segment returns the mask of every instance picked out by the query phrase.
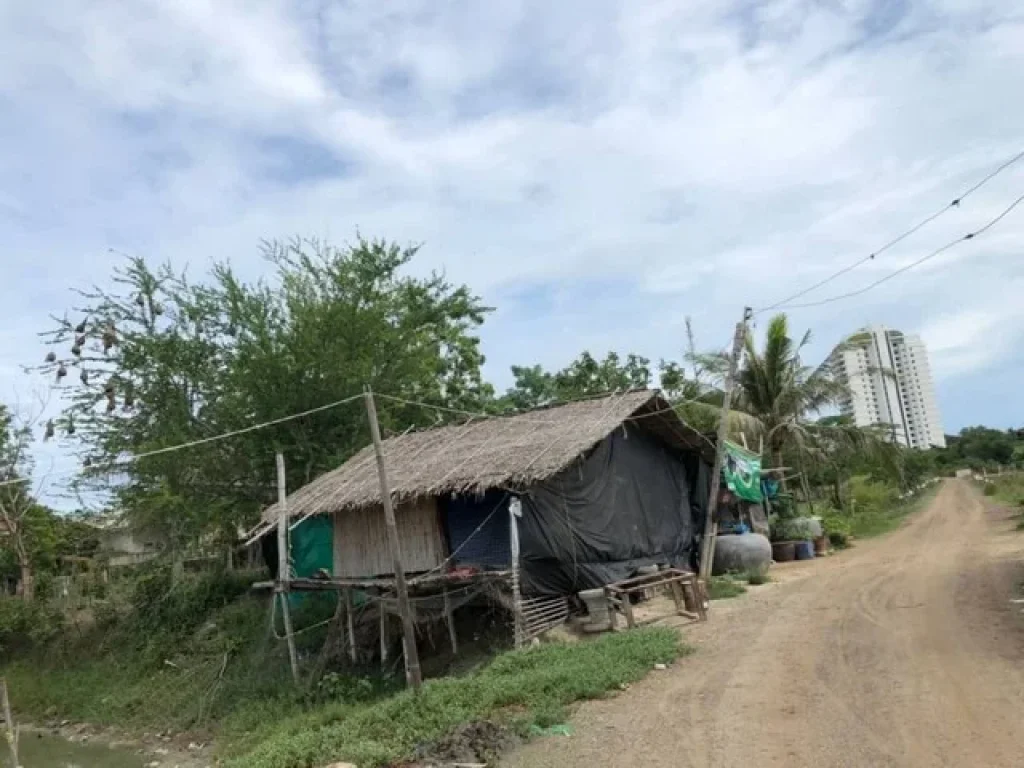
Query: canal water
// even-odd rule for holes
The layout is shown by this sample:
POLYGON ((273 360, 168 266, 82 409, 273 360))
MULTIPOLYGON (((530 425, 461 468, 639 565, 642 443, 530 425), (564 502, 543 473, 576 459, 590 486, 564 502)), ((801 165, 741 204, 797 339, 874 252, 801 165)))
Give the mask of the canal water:
MULTIPOLYGON (((113 749, 102 745, 74 743, 51 735, 28 732, 21 734, 19 746, 19 760, 23 768, 143 768, 151 759, 132 751, 113 749)), ((0 767, 10 768, 11 764, 6 742, 0 738, 0 767)))

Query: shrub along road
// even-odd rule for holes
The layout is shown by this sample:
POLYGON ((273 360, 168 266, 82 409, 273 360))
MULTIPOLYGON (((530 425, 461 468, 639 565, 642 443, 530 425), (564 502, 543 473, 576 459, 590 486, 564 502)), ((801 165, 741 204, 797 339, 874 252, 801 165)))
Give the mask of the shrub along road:
POLYGON ((614 699, 585 704, 576 715, 574 736, 536 741, 507 757, 507 768, 619 766, 682 766, 726 768, 746 766, 850 766, 857 767, 1022 766, 1024 747, 1024 616, 1010 598, 1019 597, 1024 569, 1024 535, 1015 531, 1015 518, 987 504, 971 484, 947 480, 932 503, 895 532, 828 559, 779 570, 779 579, 737 600, 714 603, 711 622, 685 631, 698 650, 686 662, 651 676, 614 699))

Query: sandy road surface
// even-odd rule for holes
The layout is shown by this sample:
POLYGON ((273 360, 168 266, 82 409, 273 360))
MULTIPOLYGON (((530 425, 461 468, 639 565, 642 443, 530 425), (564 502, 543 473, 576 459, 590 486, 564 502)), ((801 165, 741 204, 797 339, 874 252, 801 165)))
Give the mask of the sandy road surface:
POLYGON ((959 768, 1024 767, 1024 616, 1009 602, 1024 576, 1024 534, 1014 533, 1004 514, 988 509, 978 491, 963 481, 947 481, 931 505, 898 531, 835 557, 778 569, 779 580, 737 600, 714 604, 711 622, 683 630, 698 652, 666 671, 655 673, 617 698, 585 704, 574 718, 574 736, 535 741, 507 758, 507 768, 654 766, 726 768, 756 766, 854 766, 858 768, 955 766, 959 768))

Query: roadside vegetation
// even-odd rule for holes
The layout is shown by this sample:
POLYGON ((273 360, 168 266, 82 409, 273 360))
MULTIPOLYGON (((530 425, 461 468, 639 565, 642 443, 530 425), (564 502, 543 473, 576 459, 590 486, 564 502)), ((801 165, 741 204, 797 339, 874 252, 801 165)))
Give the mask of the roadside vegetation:
MULTIPOLYGON (((125 612, 116 617, 103 614, 88 627, 68 624, 61 614, 46 613, 41 602, 0 601, 5 611, 18 610, 18 618, 4 613, 4 658, 16 657, 2 667, 22 719, 38 723, 68 720, 115 727, 130 732, 188 733, 190 739, 216 740, 218 755, 233 766, 306 767, 344 759, 363 765, 380 765, 411 756, 413 748, 433 741, 461 723, 490 719, 519 738, 565 720, 570 703, 609 694, 688 651, 674 630, 645 629, 611 635, 575 645, 550 644, 519 652, 492 653, 469 673, 427 681, 418 698, 393 678, 382 678, 377 671, 342 666, 341 671, 315 677, 326 629, 299 636, 304 685, 294 688, 283 646, 267 633, 267 601, 246 594, 251 574, 213 573, 188 577, 170 589, 167 569, 153 569, 133 581, 125 612)), ((308 603, 297 611, 296 626, 311 626, 333 612, 333 605, 308 603)))
POLYGON ((668 664, 685 651, 675 630, 646 629, 608 635, 576 645, 550 645, 501 655, 480 670, 463 677, 427 681, 418 697, 408 690, 380 700, 354 704, 341 702, 290 718, 273 727, 265 724, 278 716, 268 709, 261 732, 248 745, 244 755, 226 762, 230 768, 303 768, 340 759, 366 766, 386 765, 412 756, 416 747, 436 740, 460 724, 493 719, 524 737, 534 728, 542 728, 566 721, 568 704, 581 700, 603 697, 646 675, 657 664, 668 664))
POLYGON ((990 477, 983 488, 984 493, 1014 512, 1017 521, 1016 526, 1018 530, 1024 531, 1024 472, 1009 472, 990 477))

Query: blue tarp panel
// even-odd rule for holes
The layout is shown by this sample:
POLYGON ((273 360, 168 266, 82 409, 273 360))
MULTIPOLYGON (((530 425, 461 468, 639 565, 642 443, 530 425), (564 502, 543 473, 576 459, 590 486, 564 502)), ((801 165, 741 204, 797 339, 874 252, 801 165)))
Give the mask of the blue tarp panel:
POLYGON ((475 566, 494 569, 504 569, 510 567, 510 529, 508 509, 508 496, 506 492, 493 490, 481 497, 473 496, 452 497, 443 503, 443 521, 449 544, 449 552, 457 552, 453 562, 458 566, 475 566))

